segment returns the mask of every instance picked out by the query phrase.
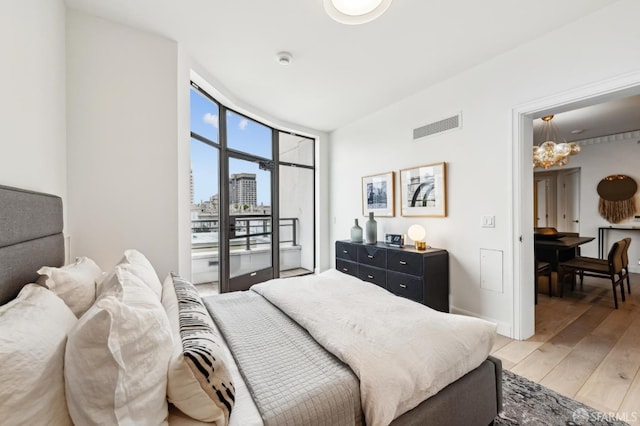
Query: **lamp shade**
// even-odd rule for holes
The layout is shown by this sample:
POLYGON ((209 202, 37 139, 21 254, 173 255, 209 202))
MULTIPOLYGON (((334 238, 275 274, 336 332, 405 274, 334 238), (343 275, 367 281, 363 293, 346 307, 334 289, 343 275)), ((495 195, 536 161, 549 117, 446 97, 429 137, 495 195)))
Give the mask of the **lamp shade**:
POLYGON ((425 238, 426 234, 425 228, 420 225, 416 224, 415 224, 408 228, 408 234, 409 238, 415 242, 416 241, 421 241, 425 238))

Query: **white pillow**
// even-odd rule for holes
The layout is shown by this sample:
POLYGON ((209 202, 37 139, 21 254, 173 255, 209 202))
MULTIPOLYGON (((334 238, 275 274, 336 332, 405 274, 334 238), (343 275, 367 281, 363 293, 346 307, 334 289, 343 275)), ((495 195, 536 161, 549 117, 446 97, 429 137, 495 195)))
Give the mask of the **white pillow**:
POLYGON ((169 365, 167 395, 168 400, 188 416, 201 421, 214 422, 219 425, 227 425, 235 399, 235 391, 229 370, 224 340, 218 333, 208 312, 193 284, 174 275, 170 275, 164 280, 162 302, 167 313, 173 335, 173 352, 169 365))
POLYGON ((71 417, 76 425, 95 424, 146 425, 167 424, 168 412, 166 394, 168 361, 172 351, 172 339, 166 314, 155 294, 137 277, 127 270, 117 266, 114 273, 105 282, 105 291, 91 308, 80 319, 69 335, 65 359, 65 373, 67 401, 71 417))
POLYGON ((124 256, 120 263, 121 264, 128 264, 129 271, 135 275, 151 288, 160 300, 162 292, 162 284, 155 270, 149 260, 140 252, 134 249, 129 249, 124 252, 124 256))
POLYGON ((53 425, 72 425, 65 399, 63 368, 64 354, 67 334, 77 322, 77 318, 61 299, 50 291, 36 284, 28 284, 22 289, 17 298, 0 307, 0 421, 4 424, 12 425, 23 424, 28 425, 41 424, 45 421, 53 425))
POLYGON ((96 281, 100 278, 102 271, 94 261, 87 257, 80 257, 73 263, 59 268, 46 266, 39 269, 38 272, 41 276, 38 280, 39 284, 51 290, 63 300, 78 318, 94 303, 96 296, 96 281))

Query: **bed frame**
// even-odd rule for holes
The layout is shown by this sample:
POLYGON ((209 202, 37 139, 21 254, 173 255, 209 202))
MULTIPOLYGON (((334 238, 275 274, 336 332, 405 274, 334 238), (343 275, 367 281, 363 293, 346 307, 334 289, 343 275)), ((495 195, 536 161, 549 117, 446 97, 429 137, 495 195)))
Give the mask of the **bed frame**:
MULTIPOLYGON (((57 196, 19 189, 0 185, 0 305, 14 299, 24 285, 35 281, 38 277, 37 270, 42 266, 61 266, 64 262, 64 250, 62 200, 57 196)), ((502 368, 500 360, 490 357, 480 366, 408 412, 394 420, 391 425, 395 426, 424 425, 490 425, 502 407, 502 368)))

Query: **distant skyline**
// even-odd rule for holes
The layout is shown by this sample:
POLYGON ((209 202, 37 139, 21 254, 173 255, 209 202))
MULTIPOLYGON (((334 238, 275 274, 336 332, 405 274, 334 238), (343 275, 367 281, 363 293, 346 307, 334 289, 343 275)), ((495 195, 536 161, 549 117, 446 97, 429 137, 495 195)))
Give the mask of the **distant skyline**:
MULTIPOLYGON (((227 134, 228 146, 233 149, 270 159, 272 158, 271 145, 271 128, 228 110, 227 115, 227 134)), ((218 149, 191 138, 191 166, 194 184, 194 203, 209 200, 211 196, 219 193, 218 173, 219 155, 218 149)), ((191 131, 205 137, 219 144, 219 107, 194 89, 191 89, 191 113, 190 117, 191 131)), ((270 173, 259 169, 258 164, 234 158, 229 160, 229 173, 256 173, 257 187, 257 204, 271 205, 270 173)))

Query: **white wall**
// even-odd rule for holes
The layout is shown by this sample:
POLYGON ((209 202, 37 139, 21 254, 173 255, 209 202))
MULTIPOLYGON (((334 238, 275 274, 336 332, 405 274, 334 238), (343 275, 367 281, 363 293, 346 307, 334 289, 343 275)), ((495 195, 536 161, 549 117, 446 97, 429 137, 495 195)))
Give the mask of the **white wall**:
POLYGON ((2 60, 0 71, 0 184, 56 194, 66 199, 65 87, 65 6, 61 0, 23 0, 19 1, 4 1, 0 3, 0 53, 2 60))
POLYGON ((71 256, 88 255, 104 269, 111 268, 121 257, 124 249, 137 248, 148 257, 161 277, 178 267, 178 66, 178 48, 174 42, 69 9, 67 17, 68 198, 69 232, 71 239, 71 256))
MULTIPOLYGON (((581 152, 571 158, 569 166, 581 168, 580 200, 580 234, 598 237, 598 227, 618 226, 635 226, 640 227, 640 223, 628 220, 616 225, 601 217, 598 211, 599 196, 596 189, 599 182, 606 176, 617 174, 628 175, 640 183, 640 170, 638 166, 640 158, 640 149, 639 138, 636 137, 621 141, 605 142, 581 146, 581 152)), ((628 236, 633 239, 629 250, 629 264, 631 272, 640 272, 638 264, 640 257, 640 230, 636 231, 607 231, 605 246, 605 255, 613 242, 628 236)), ((598 239, 581 247, 581 253, 586 256, 598 257, 598 239)), ((640 207, 640 195, 635 194, 636 208, 640 207)))
MULTIPOLYGON (((516 239, 512 225, 514 205, 512 187, 512 145, 519 142, 513 140, 513 110, 524 104, 640 69, 640 57, 637 53, 640 39, 640 28, 635 21, 640 9, 640 3, 633 0, 622 0, 598 12, 443 82, 332 133, 330 159, 331 223, 331 240, 347 238, 354 217, 361 217, 360 184, 362 176, 442 161, 447 162, 448 218, 378 218, 380 236, 385 232, 404 233, 412 223, 422 223, 427 230, 427 243, 449 250, 452 310, 488 318, 498 322, 501 334, 513 335, 514 314, 513 246, 516 239), (500 292, 480 288, 480 251, 483 247, 504 252, 502 270, 488 271, 494 276, 503 276, 504 289, 500 292), (410 135, 413 128, 460 112, 464 113, 462 130, 413 142, 410 135), (496 228, 480 228, 481 215, 495 215, 496 228)), ((400 183, 396 181, 396 205, 398 207, 400 183)), ((523 188, 524 193, 531 197, 532 188, 523 188)), ((529 252, 533 255, 532 247, 525 247, 529 252)))

